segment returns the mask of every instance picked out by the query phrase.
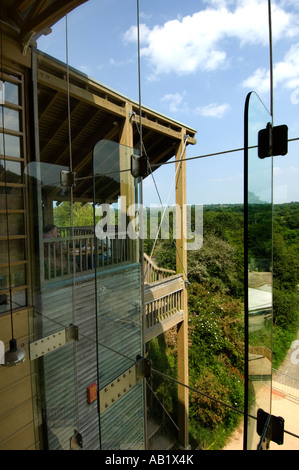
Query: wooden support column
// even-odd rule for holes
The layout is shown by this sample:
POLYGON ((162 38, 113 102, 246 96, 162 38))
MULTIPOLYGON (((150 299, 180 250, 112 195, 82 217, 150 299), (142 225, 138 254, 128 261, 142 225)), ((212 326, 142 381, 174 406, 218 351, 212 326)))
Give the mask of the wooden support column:
MULTIPOLYGON (((120 136, 120 150, 119 154, 120 162, 120 185, 121 205, 121 212, 126 221, 126 230, 127 228, 127 224, 131 221, 128 217, 128 208, 135 202, 134 183, 134 179, 130 171, 131 165, 131 157, 133 146, 133 128, 130 119, 130 113, 131 109, 129 103, 126 101, 125 108, 125 120, 121 129, 120 136)), ((129 239, 130 258, 131 262, 136 261, 136 241, 129 239)))
MULTIPOLYGON (((178 381, 184 384, 188 385, 189 380, 188 367, 188 309, 186 285, 187 261, 187 255, 185 234, 186 220, 186 161, 179 163, 179 160, 186 158, 184 139, 187 130, 182 129, 182 137, 176 153, 176 205, 177 209, 180 213, 176 216, 177 225, 176 230, 177 237, 176 238, 176 264, 177 272, 183 274, 184 283, 182 295, 182 309, 184 313, 183 320, 177 327, 177 341, 178 351, 177 355, 178 367, 178 381)), ((189 392, 187 387, 178 385, 178 415, 179 437, 180 444, 186 449, 189 445, 189 433, 188 429, 189 407, 189 392)))

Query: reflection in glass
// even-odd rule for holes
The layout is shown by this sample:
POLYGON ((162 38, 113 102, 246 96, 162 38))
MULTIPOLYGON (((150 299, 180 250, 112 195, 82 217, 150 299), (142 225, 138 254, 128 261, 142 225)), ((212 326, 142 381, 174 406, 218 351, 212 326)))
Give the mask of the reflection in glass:
POLYGON ((0 133, 0 154, 3 155, 7 155, 5 156, 20 158, 21 156, 21 140, 19 136, 16 136, 5 134, 0 133))
MULTIPOLYGON (((248 413, 252 416, 257 416, 257 409, 262 408, 267 414, 271 412, 272 346, 272 158, 259 159, 257 149, 258 132, 266 127, 267 123, 271 122, 271 116, 257 95, 253 93, 248 96, 246 104, 245 151, 245 280, 248 286, 245 297, 245 318, 247 329, 247 350, 248 404, 248 413)), ((244 444, 250 449, 256 449, 259 442, 259 437, 255 431, 256 421, 245 417, 246 429, 244 444)))
POLYGON ((5 81, 4 84, 5 96, 5 100, 7 103, 11 103, 17 105, 19 104, 19 89, 18 85, 12 83, 7 81, 5 81))
POLYGON ((4 127, 6 129, 17 131, 21 130, 20 129, 19 120, 19 112, 11 109, 0 106, 0 127, 4 127))
POLYGON ((22 168, 20 163, 14 161, 4 160, 0 159, 0 180, 1 182, 12 183, 21 183, 22 172, 22 168))
POLYGON ((24 234, 24 219, 23 214, 0 214, 0 236, 7 236, 7 225, 8 223, 9 231, 9 236, 24 234))
MULTIPOLYGON (((56 333, 76 323, 73 301, 73 289, 71 273, 63 283, 59 266, 62 256, 62 248, 65 242, 54 231, 49 238, 44 238, 44 227, 54 223, 54 208, 53 201, 63 201, 70 203, 70 188, 62 186, 60 179, 61 171, 67 171, 69 167, 61 167, 45 163, 32 162, 25 169, 25 174, 30 200, 30 228, 34 241, 32 257, 32 264, 34 272, 35 324, 35 336, 32 340, 56 333), (45 281, 48 265, 51 279, 45 281), (49 260, 45 255, 45 251, 49 251, 49 260)), ((39 397, 42 414, 42 424, 47 429, 45 446, 50 450, 68 450, 70 446, 70 438, 77 426, 77 417, 76 364, 75 345, 70 343, 36 360, 38 376, 39 397)), ((65 222, 67 226, 71 227, 71 212, 65 214, 65 222)), ((70 256, 68 252, 68 259, 70 264, 70 256)))
POLYGON ((6 209, 5 203, 6 201, 6 195, 10 195, 7 199, 7 209, 12 210, 14 210, 23 211, 24 207, 24 200, 23 189, 19 188, 0 186, 0 208, 1 210, 6 209))
MULTIPOLYGON (((95 147, 93 156, 95 224, 95 249, 94 253, 96 274, 96 303, 98 350, 98 365, 99 387, 104 387, 116 377, 133 365, 137 356, 142 354, 141 264, 139 254, 138 238, 132 239, 129 234, 128 227, 136 215, 135 210, 130 213, 130 208, 139 202, 136 182, 130 172, 130 160, 134 149, 112 142, 101 140, 95 147)), ((101 449, 134 449, 143 448, 144 442, 143 388, 140 383, 100 416, 101 449)))

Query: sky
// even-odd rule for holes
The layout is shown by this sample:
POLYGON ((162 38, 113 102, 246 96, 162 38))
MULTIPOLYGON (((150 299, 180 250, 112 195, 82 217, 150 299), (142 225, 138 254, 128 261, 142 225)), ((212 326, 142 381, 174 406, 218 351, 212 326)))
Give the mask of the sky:
MULTIPOLYGON (((138 80, 137 13, 137 0, 88 0, 52 27, 52 32, 38 40, 38 48, 64 62, 77 69, 103 84, 138 102, 140 92, 142 104, 196 130, 197 145, 187 147, 187 158, 244 148, 244 111, 246 98, 249 93, 255 92, 266 108, 271 110, 270 89, 270 58, 268 0, 150 0, 139 0, 140 50, 140 89, 138 80)), ((271 0, 273 84, 273 115, 274 125, 287 124, 289 140, 299 138, 299 0, 271 0)), ((243 150, 196 159, 187 162, 187 203, 192 204, 227 204, 243 202, 243 150)), ((287 155, 273 158, 273 199, 275 203, 299 201, 299 140, 289 142, 287 155)), ((175 174, 174 165, 166 165, 144 181, 144 204, 174 203, 173 181, 175 174)))

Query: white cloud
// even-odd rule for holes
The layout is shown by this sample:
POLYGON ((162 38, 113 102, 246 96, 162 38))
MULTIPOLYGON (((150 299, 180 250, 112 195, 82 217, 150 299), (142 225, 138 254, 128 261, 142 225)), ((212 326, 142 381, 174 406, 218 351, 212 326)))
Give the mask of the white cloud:
POLYGON ((195 113, 207 117, 213 117, 222 118, 226 112, 230 109, 230 107, 227 103, 219 104, 215 103, 211 103, 211 104, 202 107, 198 107, 195 109, 195 113))
POLYGON ((167 103, 168 105, 169 110, 172 112, 176 112, 181 106, 182 105, 185 93, 186 92, 182 93, 183 94, 176 92, 178 93, 168 94, 164 95, 161 101, 167 103))
MULTIPOLYGON (((274 88, 281 84, 288 89, 293 89, 299 86, 299 43, 293 45, 285 55, 282 61, 275 63, 273 67, 273 84, 274 88)), ((269 90, 270 82, 270 71, 264 68, 259 68, 254 72, 252 76, 243 81, 242 86, 244 87, 253 89, 262 94, 269 90)))
MULTIPOLYGON (((161 25, 150 28, 145 24, 140 24, 141 52, 142 56, 147 59, 152 68, 154 78, 164 73, 189 74, 198 70, 211 71, 226 66, 228 53, 226 49, 228 39, 235 39, 241 47, 247 44, 268 46, 268 12, 267 1, 263 0, 210 0, 205 9, 184 17, 168 21, 161 25)), ((296 18, 276 4, 272 4, 272 21, 275 26, 273 30, 273 41, 288 37, 293 37, 297 34, 299 26, 296 22, 296 18)), ((127 31, 124 36, 125 41, 136 41, 137 34, 135 25, 127 31)))
POLYGON ((177 112, 180 110, 184 112, 195 115, 200 115, 206 117, 210 117, 222 119, 225 113, 229 111, 230 107, 227 103, 220 104, 216 103, 211 103, 205 106, 201 106, 190 109, 188 105, 185 101, 186 92, 185 91, 182 93, 173 93, 165 94, 161 100, 163 102, 167 104, 169 111, 173 112, 177 112))

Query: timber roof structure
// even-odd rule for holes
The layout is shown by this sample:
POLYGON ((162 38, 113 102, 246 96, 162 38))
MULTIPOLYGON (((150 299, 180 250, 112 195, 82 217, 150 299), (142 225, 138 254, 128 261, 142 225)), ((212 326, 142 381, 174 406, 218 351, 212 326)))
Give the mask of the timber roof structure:
MULTIPOLYGON (((65 1, 55 0, 3 0, 1 15, 6 28, 11 28, 11 34, 18 42, 25 58, 31 55, 35 64, 34 78, 39 105, 35 111, 38 115, 38 130, 39 148, 32 160, 64 166, 69 166, 70 150, 72 155, 72 169, 81 180, 80 189, 88 201, 91 197, 87 180, 84 187, 83 180, 92 174, 92 154, 95 144, 102 139, 118 143, 125 124, 130 118, 133 148, 140 149, 140 114, 142 125, 142 139, 144 148, 151 164, 155 164, 155 168, 175 156, 184 135, 188 135, 187 145, 196 143, 195 130, 163 115, 126 97, 52 57, 36 49, 36 39, 43 34, 48 34, 52 25, 72 10, 88 0, 65 1)), ((30 58, 28 65, 32 63, 30 58)))

